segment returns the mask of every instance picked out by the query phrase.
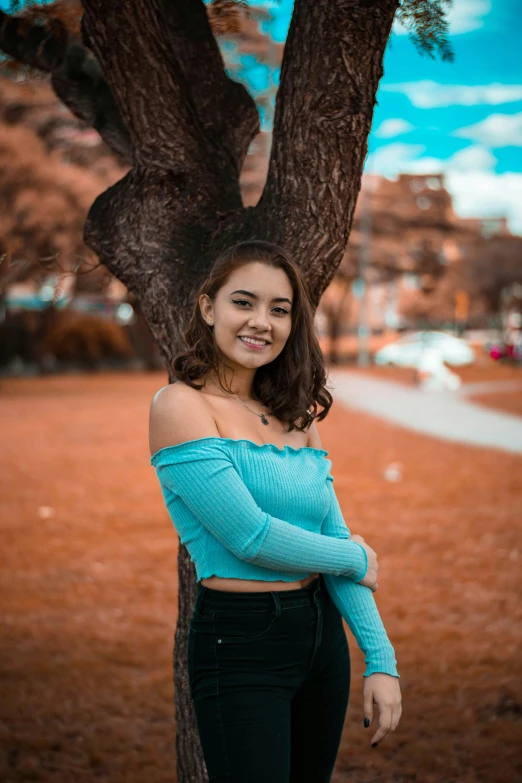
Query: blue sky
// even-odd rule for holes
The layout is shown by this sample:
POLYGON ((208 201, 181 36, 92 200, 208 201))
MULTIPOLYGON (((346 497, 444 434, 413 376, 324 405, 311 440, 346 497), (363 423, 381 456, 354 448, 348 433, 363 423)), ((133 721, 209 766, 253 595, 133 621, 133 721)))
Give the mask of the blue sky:
MULTIPOLYGON (((456 58, 452 63, 419 55, 407 32, 395 22, 384 58, 385 73, 380 83, 364 170, 395 178, 398 173, 445 172, 448 189, 452 195, 456 212, 462 216, 507 216, 512 232, 522 234, 522 65, 520 37, 520 4, 515 0, 455 0, 449 13, 450 41, 456 58)), ((285 41, 294 0, 261 0, 272 14, 265 30, 276 40, 285 41)))
MULTIPOLYGON (((520 0, 455 0, 449 15, 451 43, 456 60, 452 63, 419 55, 408 35, 396 22, 385 53, 384 65, 385 73, 379 86, 365 170, 393 178, 399 173, 445 172, 448 189, 452 195, 456 212, 462 216, 507 216, 512 232, 522 234, 522 64, 520 34, 520 0)), ((245 82, 257 99, 265 128, 270 128, 271 116, 270 103, 277 89, 279 74, 253 58, 238 56, 232 44, 222 43, 231 76, 245 82)), ((285 42, 294 0, 247 0, 250 6, 262 5, 271 13, 263 31, 274 41, 285 42)), ((0 0, 0 7, 9 8, 9 0, 0 0)))
POLYGON ((450 38, 456 61, 450 63, 419 56, 408 36, 396 26, 385 56, 385 74, 380 84, 365 169, 392 176, 400 172, 444 171, 457 214, 464 216, 507 216, 512 232, 522 234, 522 68, 520 54, 520 9, 513 0, 455 0, 450 17, 450 38))

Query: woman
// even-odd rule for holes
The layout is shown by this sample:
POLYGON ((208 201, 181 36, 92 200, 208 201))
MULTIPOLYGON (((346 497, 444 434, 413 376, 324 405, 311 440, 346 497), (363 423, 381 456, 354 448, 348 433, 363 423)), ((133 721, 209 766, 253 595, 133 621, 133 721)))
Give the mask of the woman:
POLYGON ((399 724, 401 700, 395 656, 372 597, 377 587, 377 558, 373 549, 346 527, 335 493, 327 452, 323 450, 315 421, 325 418, 333 401, 325 386, 326 374, 314 326, 313 311, 299 267, 278 247, 263 241, 242 242, 221 254, 199 291, 185 337, 188 348, 174 359, 175 382, 157 391, 150 411, 150 450, 169 513, 195 564, 200 585, 189 632, 189 684, 209 780, 239 783, 327 783, 331 778, 343 728, 350 688, 349 651, 342 621, 343 615, 365 655, 364 692, 365 727, 372 722, 374 700, 379 707, 379 726, 372 740, 372 748, 399 724))

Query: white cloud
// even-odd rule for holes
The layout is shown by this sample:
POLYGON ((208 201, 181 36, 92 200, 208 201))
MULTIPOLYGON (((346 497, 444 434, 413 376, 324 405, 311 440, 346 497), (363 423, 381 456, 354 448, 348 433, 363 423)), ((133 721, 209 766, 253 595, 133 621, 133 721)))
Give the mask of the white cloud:
POLYGON ((491 114, 483 120, 475 124, 455 130, 452 135, 472 140, 493 148, 497 148, 509 146, 522 146, 522 111, 517 114, 510 115, 502 114, 491 114))
POLYGON ((455 172, 465 172, 488 171, 492 172, 497 161, 496 157, 485 147, 478 145, 471 145, 463 149, 454 153, 446 163, 446 167, 455 172))
POLYGON ((490 14, 492 7, 491 0, 455 0, 447 15, 450 35, 466 33, 484 27, 484 19, 490 14))
MULTIPOLYGON (((454 0, 453 6, 445 13, 449 24, 449 34, 454 35, 466 33, 484 27, 484 20, 490 12, 492 7, 491 0, 454 0)), ((393 32, 399 35, 404 35, 408 34, 408 30, 395 19, 393 27, 393 32)))
POLYGON ((414 129, 414 126, 409 122, 401 118, 388 118, 382 122, 378 129, 375 131, 374 135, 381 138, 389 138, 406 133, 414 129))
POLYGON ((426 149, 425 145, 396 142, 379 147, 374 153, 368 156, 365 167, 365 171, 382 174, 389 177, 393 177, 402 172, 416 173, 459 172, 463 173, 467 172, 486 171, 493 173, 497 159, 486 147, 479 145, 471 145, 454 153, 449 159, 443 159, 427 156, 420 157, 421 153, 426 149))
POLYGON ((456 213, 463 217, 496 217, 506 215, 512 232, 522 234, 522 173, 508 172, 497 174, 493 170, 497 159, 487 148, 480 145, 472 145, 456 153, 447 160, 430 157, 419 157, 426 148, 422 145, 410 145, 396 142, 381 147, 367 157, 365 172, 378 173, 393 179, 400 173, 434 174, 441 173, 445 174, 446 185, 453 199, 453 205, 456 213))
POLYGON ((380 89, 384 91, 404 93, 415 107, 422 108, 432 108, 456 105, 463 105, 470 106, 487 104, 494 105, 513 102, 522 100, 522 84, 511 84, 493 83, 482 85, 470 85, 444 84, 429 80, 419 80, 419 81, 382 85, 380 89))
POLYGON ((382 174, 386 176, 394 176, 399 172, 404 170, 404 166, 416 158, 426 149, 424 145, 418 144, 409 144, 401 142, 395 142, 381 146, 367 157, 365 165, 365 171, 382 174))
POLYGON ((522 174, 513 172, 507 172, 500 174, 484 171, 455 172, 449 171, 446 178, 447 187, 453 198, 454 210, 463 217, 490 217, 507 216, 510 228, 513 233, 522 234, 522 174))

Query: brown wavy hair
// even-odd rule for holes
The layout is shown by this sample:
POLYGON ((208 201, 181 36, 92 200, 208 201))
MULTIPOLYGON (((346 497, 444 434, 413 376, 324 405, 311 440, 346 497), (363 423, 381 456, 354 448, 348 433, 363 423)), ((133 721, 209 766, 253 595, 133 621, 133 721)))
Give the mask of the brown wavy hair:
POLYGON ((288 425, 288 431, 306 429, 313 419, 322 420, 328 413, 333 401, 326 387, 326 374, 324 358, 315 328, 313 311, 306 282, 299 267, 280 246, 261 240, 249 240, 235 244, 219 254, 208 276, 198 289, 191 317, 184 334, 186 349, 175 356, 172 363, 173 377, 200 391, 204 384, 196 384, 212 370, 220 377, 220 363, 226 359, 216 344, 212 330, 203 318, 199 304, 200 295, 206 294, 212 301, 233 271, 248 263, 259 262, 285 271, 293 289, 292 320, 291 330, 284 348, 274 360, 258 368, 254 376, 252 392, 253 398, 265 405, 272 414, 288 425), (322 409, 318 414, 318 404, 322 409))

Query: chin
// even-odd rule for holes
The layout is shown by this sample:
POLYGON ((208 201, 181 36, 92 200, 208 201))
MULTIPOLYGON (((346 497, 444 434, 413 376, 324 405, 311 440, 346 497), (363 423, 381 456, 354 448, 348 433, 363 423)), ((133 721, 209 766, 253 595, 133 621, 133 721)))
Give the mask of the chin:
POLYGON ((223 352, 224 357, 230 364, 242 367, 248 369, 256 368, 269 363, 273 357, 271 356, 267 358, 266 354, 262 356, 260 352, 259 356, 253 352, 251 356, 245 356, 243 353, 240 357, 235 352, 227 353, 223 352))

